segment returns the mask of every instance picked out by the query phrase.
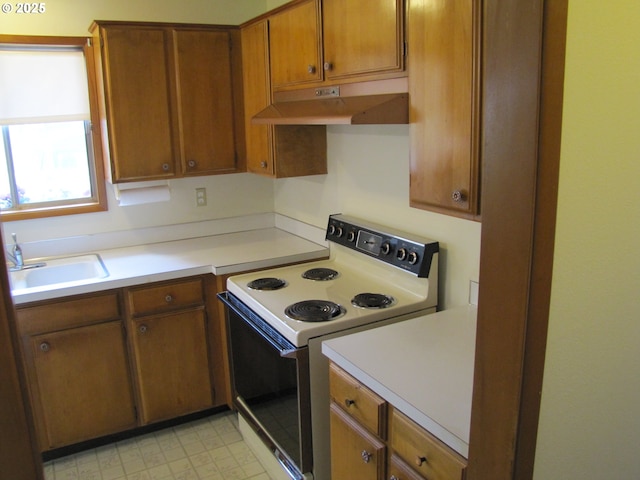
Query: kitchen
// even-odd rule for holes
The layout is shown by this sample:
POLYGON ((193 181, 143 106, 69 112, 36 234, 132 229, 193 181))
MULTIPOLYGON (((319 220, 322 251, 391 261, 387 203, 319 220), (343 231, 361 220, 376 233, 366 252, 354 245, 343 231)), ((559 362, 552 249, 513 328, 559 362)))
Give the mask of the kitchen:
MULTIPOLYGON (((408 126, 354 127, 331 126, 328 130, 328 174, 324 176, 274 181, 246 174, 208 178, 206 182, 183 179, 172 184, 171 209, 146 206, 117 208, 113 196, 109 198, 110 211, 85 216, 81 220, 50 219, 4 226, 5 240, 13 230, 26 243, 41 239, 44 230, 49 238, 62 238, 74 235, 150 227, 275 211, 280 214, 317 226, 325 225, 327 214, 343 211, 364 217, 374 208, 393 226, 408 224, 422 227, 419 232, 438 239, 445 251, 441 277, 442 305, 447 308, 467 303, 469 280, 479 280, 480 224, 408 208, 408 163, 395 160, 393 168, 389 168, 389 159, 408 158, 408 126), (224 205, 224 213, 211 208, 200 209, 193 207, 193 188, 206 186, 210 205, 224 205), (251 191, 251 196, 236 192, 251 191)), ((155 5, 151 8, 114 3, 107 6, 67 4, 66 10, 41 19, 0 17, 2 33, 31 34, 87 35, 86 28, 95 18, 222 23, 239 23, 277 5, 272 2, 253 2, 245 1, 222 6, 202 4, 200 9, 189 10, 169 4, 155 5)), ((543 398, 542 426, 538 443, 538 469, 548 468, 548 474, 538 478, 563 477, 556 458, 575 457, 571 448, 574 439, 583 439, 575 425, 569 434, 563 430, 563 448, 558 448, 554 439, 563 422, 552 413, 563 408, 563 402, 546 404, 551 418, 546 417, 543 398)), ((634 460, 627 444, 613 439, 606 424, 598 424, 598 437, 603 438, 619 452, 620 476, 632 476, 634 460)), ((560 220, 600 214, 596 219, 605 224, 620 218, 603 211, 607 199, 599 199, 598 209, 580 205, 567 206, 568 211, 560 210, 560 220)), ((588 30, 595 19, 587 13, 589 5, 572 5, 570 9, 570 41, 572 28, 588 30)), ((575 286, 570 286, 566 279, 567 297, 554 289, 561 315, 554 317, 563 326, 563 319, 572 317, 575 286)), ((635 306, 630 296, 618 300, 619 311, 602 310, 602 315, 614 315, 623 323, 635 306)), ((568 222, 560 240, 580 239, 583 226, 568 222)), ((633 195, 632 174, 621 173, 615 186, 633 195)), ((637 393, 620 399, 619 414, 633 411, 637 393)), ((575 302, 597 312, 603 308, 586 293, 575 302)), ((617 252, 622 252, 638 234, 632 230, 631 235, 616 237, 617 252)), ((617 142, 618 158, 629 158, 633 143, 617 142)), ((562 179, 561 188, 583 188, 570 172, 562 179)), ((621 253, 613 259, 615 269, 625 271, 631 267, 621 253)), ((576 92, 587 95, 590 85, 569 77, 576 92)), ((563 363, 563 336, 553 351, 557 362, 563 363)), ((580 455, 579 468, 592 473, 598 469, 580 455)), ((575 401, 578 413, 590 411, 592 404, 586 400, 575 401)), ((566 258, 563 271, 566 277, 577 265, 566 258)), ((609 386, 609 391, 626 392, 625 382, 609 386)), ((589 330, 585 330, 583 340, 588 344, 596 342, 589 330)), ((597 369, 604 380, 605 370, 615 366, 606 363, 597 369)), ((613 21, 620 12, 609 6, 607 12, 613 21)), ((585 393, 575 392, 576 398, 590 398, 588 386, 585 393)), ((614 299, 626 291, 609 291, 614 299)), ((574 463, 568 462, 574 474, 579 471, 574 463)), ((579 72, 582 64, 577 64, 567 63, 579 72)), ((610 234, 612 239, 615 232, 627 227, 617 226, 610 234)), ((588 131, 587 137, 596 141, 595 133, 588 131)), ((615 37, 613 29, 602 35, 615 37)), ((569 120, 580 123, 569 111, 569 120)), ((617 216, 625 210, 616 205, 617 216)), ((571 156, 567 158, 568 169, 572 166, 571 156)), ((628 22, 635 16, 624 14, 628 22)), ((629 329, 638 328, 629 321, 629 329)), ((592 183, 595 179, 579 177, 592 183)), ((632 427, 617 425, 624 430, 632 427)), ((574 160, 577 170, 580 161, 574 160)))

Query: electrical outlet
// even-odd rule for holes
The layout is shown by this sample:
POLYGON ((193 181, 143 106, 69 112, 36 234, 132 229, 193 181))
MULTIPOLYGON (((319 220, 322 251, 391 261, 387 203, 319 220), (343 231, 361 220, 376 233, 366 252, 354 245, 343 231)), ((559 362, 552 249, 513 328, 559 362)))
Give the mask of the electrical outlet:
POLYGON ((475 281, 470 281, 469 288, 469 303, 476 306, 478 305, 479 283, 475 281))
POLYGON ((199 206, 207 206, 206 188, 200 187, 202 188, 197 188, 195 189, 196 195, 196 205, 199 206))

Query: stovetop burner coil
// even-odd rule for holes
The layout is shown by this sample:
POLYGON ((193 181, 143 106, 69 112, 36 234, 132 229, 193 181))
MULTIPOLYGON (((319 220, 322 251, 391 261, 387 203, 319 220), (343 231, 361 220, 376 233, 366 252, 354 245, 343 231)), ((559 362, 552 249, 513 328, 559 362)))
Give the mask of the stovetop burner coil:
POLYGON ((277 290, 283 288, 288 285, 286 281, 278 278, 268 277, 259 278, 252 281, 247 284, 247 287, 254 290, 268 291, 277 290))
POLYGON ((360 308, 375 309, 382 309, 391 306, 395 303, 395 299, 391 296, 382 294, 372 293, 362 293, 355 296, 351 301, 352 305, 360 308))
POLYGON ((312 280, 321 281, 333 280, 339 276, 339 272, 333 269, 327 268, 317 267, 319 268, 313 268, 306 271, 302 274, 303 278, 312 280))
POLYGON ((312 322, 322 322, 335 319, 343 315, 346 311, 343 307, 331 301, 319 300, 307 300, 298 302, 286 307, 285 314, 290 318, 301 321, 312 322))

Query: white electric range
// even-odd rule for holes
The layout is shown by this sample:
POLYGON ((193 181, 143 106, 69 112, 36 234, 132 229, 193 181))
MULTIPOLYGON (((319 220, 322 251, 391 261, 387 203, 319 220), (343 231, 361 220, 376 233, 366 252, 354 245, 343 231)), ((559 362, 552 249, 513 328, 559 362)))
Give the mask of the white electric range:
POLYGON ((226 305, 234 399, 234 405, 274 454, 290 477, 295 479, 310 478, 321 480, 330 478, 329 434, 328 363, 321 353, 321 342, 327 339, 436 312, 438 293, 438 242, 344 215, 332 215, 327 224, 326 238, 330 243, 330 259, 266 270, 230 277, 227 283, 228 291, 219 296, 226 305))

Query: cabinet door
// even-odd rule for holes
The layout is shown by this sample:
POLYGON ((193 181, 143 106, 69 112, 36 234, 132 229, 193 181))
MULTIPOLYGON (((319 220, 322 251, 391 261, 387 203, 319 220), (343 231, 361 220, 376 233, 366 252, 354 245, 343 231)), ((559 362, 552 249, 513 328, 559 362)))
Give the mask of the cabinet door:
POLYGON ((369 433, 345 413, 333 402, 330 409, 331 449, 331 470, 333 479, 383 480, 385 471, 385 446, 381 441, 369 433))
POLYGON ((168 314, 138 318, 133 323, 132 338, 140 398, 142 422, 145 424, 198 411, 212 406, 212 397, 208 356, 204 309, 202 307, 168 314))
POLYGON ((41 438, 41 448, 51 449, 135 427, 136 419, 122 325, 119 320, 105 323, 32 336, 30 352, 26 354, 32 358, 26 362, 33 367, 29 377, 35 377, 39 401, 36 408, 40 408, 46 432, 41 438))
POLYGON ((409 76, 411 157, 410 196, 412 206, 472 218, 479 212, 479 109, 478 105, 479 91, 479 42, 477 37, 479 29, 477 0, 463 0, 441 3, 439 8, 433 8, 427 1, 409 0, 408 14, 409 76))
POLYGON ((348 76, 400 72, 404 70, 404 61, 403 0, 323 0, 324 75, 326 80, 340 79, 348 76))
POLYGON ((268 39, 268 25, 266 20, 243 28, 241 33, 242 49, 243 80, 245 132, 246 140, 247 170, 251 172, 273 175, 274 173, 272 142, 273 126, 252 124, 251 120, 254 115, 269 105, 270 101, 268 39))
POLYGON ((271 67, 271 82, 274 90, 284 87, 301 85, 322 81, 320 11, 319 0, 307 0, 269 18, 271 67))
POLYGON ((182 173, 189 175, 231 172, 236 168, 231 60, 229 32, 223 31, 185 30, 173 30, 173 36, 177 81, 177 93, 182 173))
POLYGON ((100 28, 102 35, 102 65, 111 167, 113 181, 142 180, 153 178, 171 177, 175 174, 173 128, 172 121, 171 66, 166 51, 165 30, 158 28, 137 28, 129 26, 109 26, 100 28))

